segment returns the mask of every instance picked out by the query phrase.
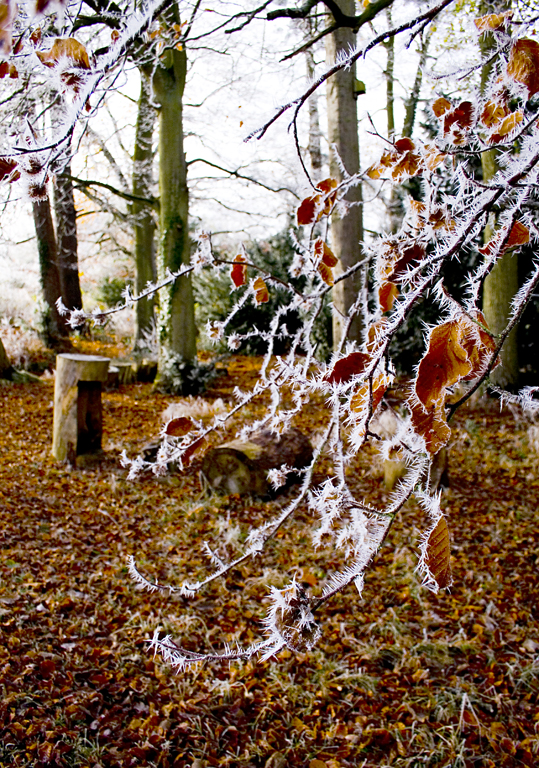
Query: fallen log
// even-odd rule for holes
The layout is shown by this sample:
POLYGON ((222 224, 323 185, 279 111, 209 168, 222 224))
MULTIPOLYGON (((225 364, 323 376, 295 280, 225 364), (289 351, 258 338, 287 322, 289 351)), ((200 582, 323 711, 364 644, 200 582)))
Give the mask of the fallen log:
MULTIPOLYGON (((253 434, 248 440, 233 440, 208 451, 204 457, 201 472, 203 478, 211 489, 224 494, 250 494, 265 496, 270 492, 270 485, 267 478, 268 469, 280 469, 284 465, 295 470, 300 470, 311 462, 313 454, 312 447, 308 439, 300 430, 294 428, 277 438, 270 430, 263 430, 253 434)), ((299 479, 298 472, 289 472, 285 486, 299 479)))

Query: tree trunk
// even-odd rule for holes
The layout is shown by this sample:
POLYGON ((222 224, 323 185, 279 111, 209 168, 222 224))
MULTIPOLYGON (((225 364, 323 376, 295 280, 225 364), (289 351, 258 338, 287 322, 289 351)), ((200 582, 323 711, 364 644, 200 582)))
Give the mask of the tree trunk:
POLYGON ((57 461, 67 461, 73 465, 77 464, 77 457, 86 454, 97 453, 101 450, 102 426, 101 385, 107 381, 109 358, 76 354, 63 354, 57 356, 54 401, 53 441, 52 452, 57 461))
POLYGON ((40 277, 44 304, 43 319, 43 332, 45 344, 54 346, 60 337, 65 337, 69 334, 68 326, 63 318, 59 315, 56 304, 61 295, 60 277, 57 262, 57 245, 49 199, 33 202, 33 216, 37 240, 40 270, 40 277))
MULTIPOLYGON (((356 101, 354 95, 354 86, 356 75, 355 64, 333 76, 327 84, 328 138, 330 149, 330 176, 339 180, 343 178, 335 152, 331 151, 334 146, 348 174, 353 175, 359 171, 359 145, 356 101)), ((355 203, 343 217, 337 211, 331 216, 331 234, 333 250, 339 261, 335 271, 335 277, 356 264, 362 255, 363 227, 362 192, 360 184, 349 191, 345 198, 348 203, 355 203)), ((334 347, 339 348, 345 329, 349 311, 362 289, 363 274, 360 270, 352 276, 336 284, 332 291, 333 303, 333 331, 334 347)), ((328 64, 333 64, 338 54, 347 52, 355 43, 355 35, 351 29, 340 28, 326 37, 326 57, 328 64)), ((347 338, 362 342, 363 313, 357 312, 349 327, 347 338)), ((340 0, 339 5, 344 14, 355 14, 355 0, 340 0)))
MULTIPOLYGON (((318 104, 318 93, 317 91, 309 97, 308 103, 309 125, 309 138, 308 149, 310 160, 311 168, 315 181, 319 181, 322 167, 321 134, 320 130, 318 104)), ((315 69, 314 56, 312 50, 308 49, 305 54, 306 55, 307 75, 309 83, 313 81, 315 74, 315 69)))
POLYGON ((12 367, 6 352, 1 337, 0 340, 0 379, 11 379, 13 372, 13 367, 12 367))
MULTIPOLYGON (((188 227, 188 202, 187 171, 183 145, 182 100, 185 82, 187 61, 185 51, 167 50, 165 57, 156 68, 153 80, 154 93, 160 106, 159 128, 160 243, 158 263, 159 279, 164 279, 168 269, 173 272, 190 261, 190 247, 188 227)), ((172 361, 190 363, 196 359, 196 334, 193 297, 190 277, 184 276, 160 291, 159 336, 160 347, 158 375, 155 385, 167 387, 167 371, 172 361)))
MULTIPOLYGON (((253 434, 249 440, 235 440, 212 449, 206 453, 202 466, 202 473, 207 483, 213 490, 223 493, 228 493, 265 495, 270 491, 266 473, 271 469, 277 469, 284 465, 291 468, 300 469, 310 464, 313 455, 311 445, 307 437, 299 429, 292 429, 278 438, 272 432, 265 430, 253 434)), ((297 479, 297 475, 290 475, 287 485, 291 480, 297 479)))
MULTIPOLYGON (((133 195, 150 198, 153 179, 152 168, 154 155, 152 145, 156 113, 151 103, 151 77, 146 68, 140 67, 141 87, 139 98, 134 151, 133 182, 133 195)), ((148 282, 153 282, 156 277, 155 254, 154 242, 155 222, 152 207, 142 202, 133 202, 131 209, 135 236, 135 265, 136 269, 135 286, 136 292, 140 293, 148 282)), ((153 297, 136 302, 136 311, 135 342, 143 343, 145 333, 150 333, 152 329, 155 301, 153 297)))
POLYGON ((56 217, 58 265, 63 302, 68 309, 82 309, 82 297, 80 285, 78 262, 78 249, 76 219, 76 213, 71 176, 71 167, 69 159, 61 172, 57 174, 54 189, 54 204, 56 217))
MULTIPOLYGON (((507 325, 511 312, 511 303, 518 290, 518 258, 516 253, 509 251, 500 257, 485 280, 483 287, 483 313, 489 329, 495 334, 500 334, 507 325)), ((500 354, 501 364, 490 373, 490 382, 501 387, 517 387, 519 377, 517 328, 515 327, 506 340, 500 354)), ((491 149, 481 155, 483 180, 486 184, 494 177, 498 170, 497 149, 491 149)), ((490 54, 496 44, 491 33, 480 36, 480 48, 484 59, 490 54)), ((484 242, 486 243, 493 237, 496 224, 496 215, 492 212, 484 231, 484 242)), ((486 87, 492 70, 492 62, 484 66, 481 75, 481 84, 484 91, 486 87)), ((500 12, 507 10, 507 3, 499 3, 495 7, 486 3, 482 6, 485 13, 500 12)))

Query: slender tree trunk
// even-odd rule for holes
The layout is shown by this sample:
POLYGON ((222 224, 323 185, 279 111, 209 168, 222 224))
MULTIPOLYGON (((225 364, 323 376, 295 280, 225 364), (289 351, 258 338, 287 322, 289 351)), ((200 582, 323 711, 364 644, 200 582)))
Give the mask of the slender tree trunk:
MULTIPOLYGON (((333 146, 349 175, 359 172, 359 145, 356 101, 354 95, 354 86, 356 75, 355 64, 333 76, 327 84, 328 138, 330 149, 330 176, 341 180, 343 176, 333 146)), ((345 200, 354 204, 343 217, 337 211, 332 215, 331 226, 332 245, 339 262, 335 270, 336 277, 357 263, 362 254, 363 231, 362 186, 357 185, 347 193, 345 200)), ((349 311, 362 290, 362 274, 360 270, 352 276, 336 284, 332 291, 333 305, 333 333, 334 347, 339 348, 345 329, 349 311)), ((355 43, 355 35, 352 30, 341 28, 326 37, 326 56, 328 63, 333 63, 339 52, 347 52, 355 43)), ((350 325, 347 336, 351 340, 362 341, 363 313, 357 312, 350 325)), ((355 0, 340 0, 339 5, 343 12, 350 15, 355 14, 355 0)))
MULTIPOLYGON (((310 96, 308 103, 309 127, 309 138, 308 149, 312 173, 316 181, 320 180, 320 176, 322 168, 321 133, 320 129, 318 105, 318 93, 317 91, 310 96)), ((315 77, 315 69, 314 56, 312 50, 308 49, 306 53, 307 76, 310 83, 315 77)))
POLYGON ((59 315, 56 305, 57 300, 61 297, 61 290, 60 277, 57 262, 57 245, 49 198, 33 203, 33 216, 38 248, 41 284, 44 304, 43 321, 44 342, 48 345, 54 345, 60 337, 68 336, 68 327, 64 319, 59 315))
POLYGON ((80 285, 78 261, 78 247, 76 221, 76 213, 71 176, 71 167, 69 159, 61 172, 57 174, 54 190, 54 206, 56 215, 58 264, 63 302, 68 309, 82 309, 82 297, 80 285))
POLYGON ((1 337, 0 339, 0 378, 11 379, 13 372, 13 367, 12 367, 6 352, 1 337))
MULTIPOLYGON (((156 113, 151 103, 151 77, 149 71, 140 67, 141 87, 138 106, 134 154, 133 181, 133 194, 140 197, 150 197, 153 178, 152 172, 153 158, 152 142, 156 117, 156 113)), ((141 292, 149 281, 155 281, 156 273, 154 240, 155 224, 152 206, 139 202, 133 202, 131 210, 133 218, 135 241, 135 263, 136 269, 135 286, 137 293, 141 292)), ((151 331, 154 315, 155 299, 145 299, 136 303, 136 319, 135 342, 143 342, 145 333, 151 331)))
MULTIPOLYGON (((185 82, 187 62, 185 51, 167 50, 166 55, 155 70, 153 81, 154 93, 160 106, 159 125, 160 243, 158 265, 159 279, 164 278, 168 269, 173 272, 190 261, 190 247, 188 227, 188 202, 187 171, 183 145, 182 100, 185 82)), ((194 304, 190 277, 185 276, 178 279, 171 285, 162 289, 159 296, 160 306, 159 333, 160 348, 157 384, 166 387, 167 369, 171 360, 192 363, 196 357, 196 331, 194 313, 194 304)))
MULTIPOLYGON (((388 137, 391 141, 395 134, 394 101, 394 66, 395 60, 394 41, 394 37, 390 37, 384 44, 387 53, 386 76, 386 96, 387 104, 386 108, 387 116, 387 127, 388 137)), ((389 29, 392 27, 392 22, 391 7, 386 8, 386 16, 389 29)))
MULTIPOLYGON (((485 280, 483 287, 483 312, 488 326, 493 333, 500 334, 506 326, 511 313, 511 304, 518 290, 518 258, 515 252, 509 251, 500 257, 485 280)), ((516 387, 519 377, 517 328, 515 327, 506 340, 500 354, 501 365, 492 371, 490 378, 491 382, 501 387, 516 387)), ((494 177, 498 170, 497 149, 492 149, 481 154, 483 177, 483 181, 488 182, 494 177)), ((495 43, 491 34, 483 34, 480 39, 481 54, 485 57, 491 52, 495 43)), ((492 212, 484 231, 484 243, 488 242, 493 236, 496 225, 496 215, 492 212)), ((490 4, 484 4, 483 9, 485 13, 500 12, 507 10, 507 3, 501 3, 494 7, 490 4)), ((486 88, 493 64, 483 66, 482 77, 482 88, 486 88)))
MULTIPOLYGON (((403 137, 411 138, 414 130, 417 108, 422 82, 422 76, 427 57, 428 48, 430 40, 430 33, 423 39, 420 51, 420 57, 412 89, 405 103, 405 114, 402 133, 403 137)), ((403 190, 400 185, 392 184, 388 205, 388 232, 394 234, 400 229, 404 215, 403 196, 403 190)), ((387 87, 388 135, 390 139, 394 128, 394 47, 386 45, 388 59, 386 71, 387 87)), ((388 24, 392 25, 390 10, 388 8, 388 24)), ((394 39, 390 38, 392 45, 394 39)))

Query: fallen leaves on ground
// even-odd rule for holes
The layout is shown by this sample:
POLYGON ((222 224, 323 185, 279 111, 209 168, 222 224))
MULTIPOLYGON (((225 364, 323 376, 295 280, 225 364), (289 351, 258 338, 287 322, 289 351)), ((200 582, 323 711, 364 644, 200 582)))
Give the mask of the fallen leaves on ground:
MULTIPOLYGON (((178 584, 184 577, 206 575, 210 566, 201 548, 204 539, 215 545, 224 526, 237 531, 229 537, 230 552, 238 551, 250 526, 263 523, 288 496, 269 501, 202 495, 197 456, 184 474, 128 482, 117 458, 122 447, 132 456, 160 433, 160 415, 173 399, 152 393, 149 385, 129 385, 103 395, 106 458, 99 465, 76 471, 55 463, 50 453, 53 384, 46 382, 2 387, 3 438, 0 465, 0 621, 2 642, 0 646, 0 764, 16 766, 193 766, 303 766, 321 768, 429 765, 536 766, 539 741, 536 733, 539 676, 537 500, 539 496, 538 460, 526 438, 526 427, 492 402, 462 408, 453 424, 449 458, 450 487, 441 500, 451 534, 452 591, 433 595, 422 587, 415 572, 420 534, 429 524, 419 506, 409 503, 392 529, 384 549, 367 575, 362 599, 352 590, 336 598, 320 616, 324 635, 312 653, 283 652, 277 660, 226 667, 211 665, 180 677, 146 653, 147 642, 157 626, 192 649, 219 650, 225 641, 246 643, 260 637, 269 583, 281 588, 295 572, 304 587, 318 594, 326 577, 341 564, 337 552, 323 550, 310 556, 311 519, 303 509, 293 528, 280 530, 264 558, 246 564, 193 599, 142 592, 127 576, 126 559, 132 552, 147 576, 178 584)), ((235 385, 244 390, 256 380, 260 359, 236 357, 207 397, 231 402, 235 385)), ((375 503, 385 492, 369 447, 350 469, 357 489, 375 503)), ((303 419, 303 429, 314 434, 321 416, 313 409, 303 419)), ((259 418, 261 406, 252 405, 244 419, 259 418)))

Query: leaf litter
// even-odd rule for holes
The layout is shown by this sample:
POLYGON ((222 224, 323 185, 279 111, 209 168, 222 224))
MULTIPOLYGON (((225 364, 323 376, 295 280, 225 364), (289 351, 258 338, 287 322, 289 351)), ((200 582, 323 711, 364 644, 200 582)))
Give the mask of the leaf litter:
MULTIPOLYGON (((183 473, 128 482, 118 458, 123 447, 133 456, 160 434, 163 411, 176 400, 152 393, 149 385, 129 385, 103 395, 106 456, 100 464, 75 471, 55 463, 50 453, 53 383, 46 382, 1 387, 4 443, 0 463, 0 579, 0 685, 0 766, 272 766, 322 766, 537 765, 539 673, 537 502, 539 498, 539 462, 527 424, 491 400, 462 408, 452 422, 449 462, 450 488, 443 493, 440 505, 449 529, 453 587, 434 596, 424 588, 415 572, 426 511, 408 502, 366 578, 362 598, 351 592, 337 596, 320 617, 323 637, 311 652, 282 652, 277 659, 226 666, 209 665, 179 677, 146 650, 156 627, 195 652, 260 639, 270 586, 280 589, 294 574, 301 588, 320 594, 325 580, 341 565, 337 553, 312 552, 312 520, 303 507, 290 530, 279 530, 263 562, 254 560, 194 598, 143 592, 127 577, 127 556, 134 553, 145 572, 161 583, 180 583, 186 576, 204 577, 210 564, 202 544, 238 551, 252 524, 261 524, 282 501, 205 495, 199 479, 200 456, 183 473), (290 551, 298 552, 298 562, 290 562, 290 551)), ((206 398, 232 401, 235 386, 246 389, 256 378, 261 359, 234 357, 206 398)), ((373 503, 386 495, 375 450, 367 446, 350 471, 359 490, 373 503)), ((445 531, 442 545, 429 556, 443 580, 447 564, 445 531)), ((304 416, 303 428, 311 434, 324 427, 314 409, 304 416)), ((242 418, 259 418, 263 401, 242 418)))

